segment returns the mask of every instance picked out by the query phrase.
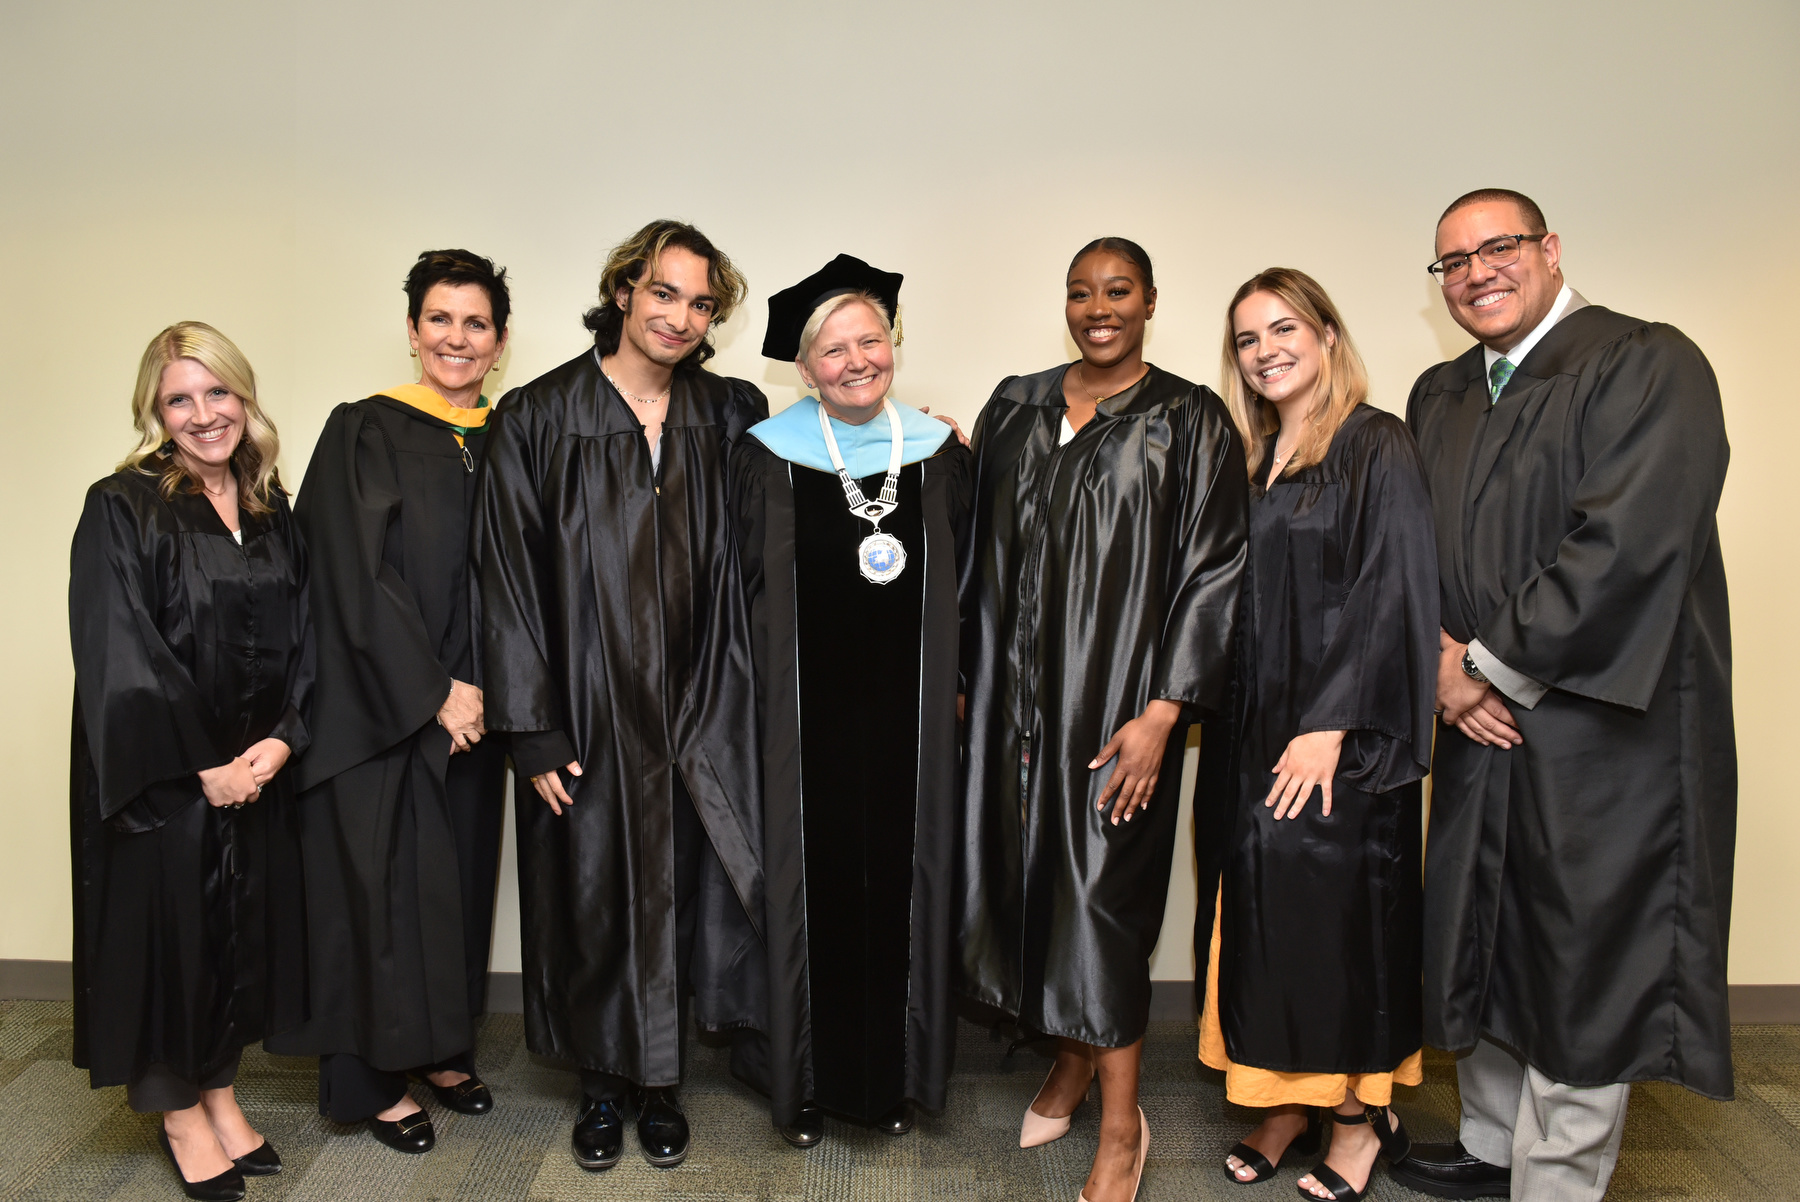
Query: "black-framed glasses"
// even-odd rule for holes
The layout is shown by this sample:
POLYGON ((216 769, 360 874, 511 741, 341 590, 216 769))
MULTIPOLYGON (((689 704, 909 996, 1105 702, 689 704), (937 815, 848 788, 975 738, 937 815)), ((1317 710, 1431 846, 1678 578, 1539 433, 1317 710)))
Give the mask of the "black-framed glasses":
POLYGON ((1497 269, 1517 261, 1524 243, 1542 241, 1548 234, 1510 234, 1493 237, 1484 242, 1474 252, 1460 251, 1444 256, 1427 267, 1428 272, 1440 278, 1440 282, 1446 283, 1457 279, 1467 271, 1473 258, 1477 255, 1487 267, 1497 269))

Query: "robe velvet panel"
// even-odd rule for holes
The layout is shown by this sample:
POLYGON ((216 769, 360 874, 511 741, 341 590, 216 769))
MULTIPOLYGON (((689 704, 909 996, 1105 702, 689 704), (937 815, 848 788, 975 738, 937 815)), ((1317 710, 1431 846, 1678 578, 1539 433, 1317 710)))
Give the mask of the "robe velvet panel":
POLYGON ((1172 858, 1186 721, 1221 715, 1230 690, 1235 621, 1245 557, 1247 487, 1241 447, 1223 403, 1211 392, 1153 367, 1139 386, 1104 403, 1067 446, 1058 446, 1065 366, 1001 382, 976 423, 973 531, 961 577, 962 663, 967 685, 965 853, 958 925, 965 990, 1036 1030, 1104 1046, 1126 1046, 1141 1036, 1149 1017, 1148 959, 1160 931, 1172 858), (1171 734, 1157 788, 1147 811, 1116 827, 1094 807, 1115 763, 1095 772, 1086 766, 1111 737, 1155 698, 1181 702, 1185 721, 1171 734))
MULTIPOLYGON (((850 517, 836 476, 790 464, 751 439, 733 463, 733 509, 757 665, 763 751, 770 983, 767 1067, 755 1083, 770 1092, 775 1122, 788 1123, 807 1100, 867 1122, 908 1097, 931 1111, 943 1109, 954 1041, 951 990, 959 797, 955 697, 957 690, 957 570, 967 526, 971 456, 957 443, 902 471, 899 511, 882 524, 907 547, 908 565, 899 580, 882 586, 860 578, 853 552, 869 527, 850 517)), ((880 487, 880 476, 862 482, 867 496, 880 487)))
POLYGON ((528 788, 516 789, 527 1038, 532 1050, 652 1086, 674 1085, 679 1077, 673 886, 673 786, 678 773, 709 836, 712 852, 702 869, 702 915, 693 959, 696 1021, 710 1029, 759 1025, 765 1003, 761 800, 749 638, 726 504, 728 457, 767 404, 750 384, 692 371, 676 375, 662 436, 660 470, 654 467, 642 426, 589 353, 506 395, 491 422, 474 542, 480 588, 480 675, 489 729, 513 732, 515 769, 524 777, 576 759, 585 771, 567 784, 575 804, 559 818, 528 788))
POLYGON ((1726 975, 1737 795, 1727 588, 1714 518, 1729 457, 1716 379, 1700 350, 1677 330, 1588 305, 1565 316, 1522 362, 1495 404, 1488 404, 1480 347, 1426 372, 1414 387, 1408 414, 1427 468, 1435 507, 1444 628, 1460 642, 1478 637, 1502 662, 1551 686, 1536 708, 1511 707, 1525 743, 1507 751, 1477 745, 1452 729, 1438 737, 1426 872, 1425 1037, 1438 1046, 1465 1048, 1485 1033, 1510 1045, 1556 1082, 1585 1086, 1661 1078, 1716 1098, 1732 1095, 1726 975))
POLYGON ((197 772, 221 765, 267 736, 284 740, 296 755, 305 753, 313 660, 306 606, 307 557, 283 494, 264 515, 240 514, 243 542, 237 544, 206 498, 181 491, 164 499, 154 478, 123 470, 91 487, 73 542, 69 602, 76 680, 70 789, 74 895, 75 1064, 88 1069, 94 1087, 128 1084, 155 1063, 192 1082, 219 1070, 249 1044, 296 1021, 305 964, 291 771, 278 773, 255 803, 235 811, 207 805, 197 772))
POLYGON ((1421 781, 1431 762, 1439 639, 1438 575, 1430 498, 1413 439, 1400 419, 1364 404, 1349 415, 1321 462, 1251 486, 1250 550, 1240 622, 1243 681, 1235 824, 1221 897, 1219 1003, 1222 1033, 1232 1062, 1281 1072, 1347 1074, 1390 1072, 1421 1045, 1421 781), (1331 730, 1347 731, 1333 782, 1333 812, 1326 816, 1317 788, 1298 817, 1276 820, 1264 802, 1276 778, 1272 769, 1296 735, 1331 730))

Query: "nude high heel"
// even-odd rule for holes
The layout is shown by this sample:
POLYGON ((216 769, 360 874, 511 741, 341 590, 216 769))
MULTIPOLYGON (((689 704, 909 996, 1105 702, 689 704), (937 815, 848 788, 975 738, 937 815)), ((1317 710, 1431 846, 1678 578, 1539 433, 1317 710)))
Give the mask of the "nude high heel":
MULTIPOLYGON (((1147 1120, 1139 1106, 1140 1126, 1140 1147, 1136 1161, 1134 1183, 1131 1197, 1134 1202, 1140 1188, 1150 1142, 1147 1120)), ((1079 1202, 1089 1202, 1084 1190, 1080 1195, 1079 1202)))
MULTIPOLYGON (((1040 1115, 1028 1106, 1022 1122, 1019 1147, 1024 1148, 1039 1146, 1055 1141, 1066 1135, 1070 1128, 1072 1115, 1059 1118, 1053 1118, 1040 1115)), ((1045 1077, 1046 1085, 1056 1069, 1053 1064, 1050 1074, 1045 1077)))

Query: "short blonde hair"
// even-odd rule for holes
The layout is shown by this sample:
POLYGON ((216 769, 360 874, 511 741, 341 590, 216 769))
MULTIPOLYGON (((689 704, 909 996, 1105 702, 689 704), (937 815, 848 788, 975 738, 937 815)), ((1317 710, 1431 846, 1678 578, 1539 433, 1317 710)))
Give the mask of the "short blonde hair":
POLYGON ((152 339, 141 358, 132 405, 133 422, 139 434, 139 443, 117 467, 160 477, 160 490, 165 499, 185 485, 190 492, 201 492, 201 485, 182 464, 173 449, 171 436, 163 421, 158 403, 162 377, 167 367, 180 359, 192 359, 214 375, 241 400, 246 426, 230 461, 239 485, 240 504, 247 513, 271 513, 273 493, 281 487, 276 468, 280 444, 276 429, 257 403, 254 372, 244 355, 223 333, 204 323, 184 320, 164 329, 152 339))
POLYGON ((849 303, 863 303, 872 310, 891 344, 898 347, 902 340, 888 314, 882 301, 872 293, 864 290, 855 290, 834 295, 819 303, 811 313, 800 334, 798 361, 805 361, 825 322, 832 315, 849 303))
POLYGON ((1293 268, 1270 268, 1247 280, 1237 291, 1227 309, 1221 367, 1221 384, 1224 398, 1243 441, 1249 478, 1258 481, 1267 437, 1280 429, 1280 419, 1273 404, 1253 390, 1244 378, 1236 347, 1235 311, 1241 303, 1257 292, 1269 293, 1284 302, 1315 333, 1324 351, 1312 407, 1296 448, 1282 470, 1283 475, 1323 460, 1341 424, 1369 394, 1368 373, 1333 302, 1317 280, 1293 268))

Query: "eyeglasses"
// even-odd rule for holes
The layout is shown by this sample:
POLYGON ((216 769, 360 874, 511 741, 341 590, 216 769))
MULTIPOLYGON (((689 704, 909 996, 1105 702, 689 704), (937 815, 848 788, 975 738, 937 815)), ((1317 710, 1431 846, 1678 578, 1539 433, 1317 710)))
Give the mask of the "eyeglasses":
POLYGON ((1486 267, 1498 269, 1517 261, 1524 243, 1542 241, 1548 234, 1513 234, 1494 237, 1481 244, 1474 252, 1460 251, 1446 255, 1428 266, 1428 272, 1439 277, 1442 284, 1456 280, 1467 271, 1474 256, 1478 255, 1486 267))

